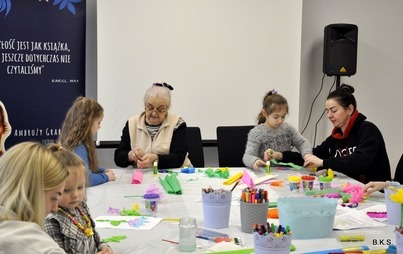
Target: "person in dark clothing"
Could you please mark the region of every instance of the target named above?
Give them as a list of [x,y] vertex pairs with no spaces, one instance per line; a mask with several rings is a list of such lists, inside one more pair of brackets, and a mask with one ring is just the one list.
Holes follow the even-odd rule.
[[366,116],[358,112],[355,97],[353,96],[354,88],[349,85],[343,84],[328,95],[326,102],[326,109],[327,115],[334,127],[330,136],[321,144],[313,149],[313,154],[305,158],[304,166],[310,167],[327,168],[343,173],[363,183],[367,183],[371,181],[386,181],[391,180],[391,176],[390,165],[383,136],[378,128],[372,123],[366,120]]
[[188,157],[187,135],[186,130],[187,126],[185,121],[179,116],[170,112],[171,100],[171,91],[173,87],[165,83],[155,83],[145,92],[144,103],[144,111],[139,115],[130,117],[123,129],[120,143],[114,154],[114,160],[116,165],[120,167],[127,167],[131,165],[136,168],[140,169],[152,167],[156,162],[158,169],[177,168],[187,166],[192,166],[191,162]]

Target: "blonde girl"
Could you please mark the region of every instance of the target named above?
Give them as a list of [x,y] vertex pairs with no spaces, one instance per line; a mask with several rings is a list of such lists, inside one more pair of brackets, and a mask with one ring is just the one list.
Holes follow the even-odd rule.
[[58,145],[54,145],[49,149],[57,150],[56,154],[69,171],[69,176],[67,180],[61,197],[59,201],[59,206],[56,212],[47,217],[45,223],[45,230],[57,243],[62,248],[68,253],[112,253],[112,251],[106,243],[102,242],[99,235],[95,229],[95,224],[91,217],[89,209],[85,201],[85,192],[87,181],[87,175],[84,163],[78,156]]
[[14,146],[5,153],[0,159],[0,249],[6,253],[65,253],[44,231],[44,217],[52,211],[57,211],[58,205],[58,201],[63,191],[65,183],[69,173],[66,168],[55,155],[53,152],[42,145],[34,142],[24,142]]
[[59,141],[63,147],[74,152],[84,161],[88,176],[89,182],[89,186],[95,186],[106,182],[115,180],[115,175],[112,170],[99,167],[94,139],[104,115],[103,107],[96,101],[94,99],[82,97],[78,97],[68,111],[63,123]]

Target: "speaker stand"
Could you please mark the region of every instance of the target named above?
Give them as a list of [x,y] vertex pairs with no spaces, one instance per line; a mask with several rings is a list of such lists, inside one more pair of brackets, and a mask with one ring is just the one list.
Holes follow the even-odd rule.
[[337,75],[336,78],[336,88],[337,90],[340,86],[340,76]]

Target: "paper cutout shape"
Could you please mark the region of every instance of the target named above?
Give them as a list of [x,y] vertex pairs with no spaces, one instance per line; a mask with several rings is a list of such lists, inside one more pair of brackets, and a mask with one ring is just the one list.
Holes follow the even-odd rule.
[[295,169],[302,169],[303,167],[290,162],[287,163],[283,162],[278,162],[277,160],[273,159],[269,160],[276,165],[274,166],[279,165],[289,166]]
[[242,178],[243,174],[243,172],[239,172],[233,176],[229,179],[223,182],[224,185],[230,185],[241,178]]
[[143,172],[135,170],[134,172],[133,170],[132,182],[130,183],[135,184],[141,184],[142,182],[143,176]]
[[[261,177],[257,179],[253,180],[254,186],[256,186],[272,179],[278,176],[276,175],[268,175]],[[243,184],[239,184],[236,188],[237,189],[243,189],[247,187],[248,185],[244,183]]]
[[254,187],[254,183],[252,178],[246,170],[243,171],[243,177],[242,175],[241,181],[249,187],[251,188]]
[[163,194],[160,190],[156,183],[151,183],[147,188],[146,190],[146,194],[157,194],[161,197],[163,197]]
[[144,216],[100,216],[95,219],[96,228],[107,228],[120,229],[143,230],[150,230],[156,226],[163,218],[148,217]]
[[177,174],[169,174],[165,176],[165,180],[160,177],[159,178],[161,184],[164,188],[167,193],[172,194],[176,194],[181,195],[182,193],[181,187],[176,175]]

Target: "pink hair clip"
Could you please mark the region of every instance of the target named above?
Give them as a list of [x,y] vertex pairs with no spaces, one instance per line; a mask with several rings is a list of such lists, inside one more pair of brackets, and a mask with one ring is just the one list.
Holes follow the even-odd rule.
[[274,88],[271,92],[273,93],[271,94],[277,94],[277,92]]

